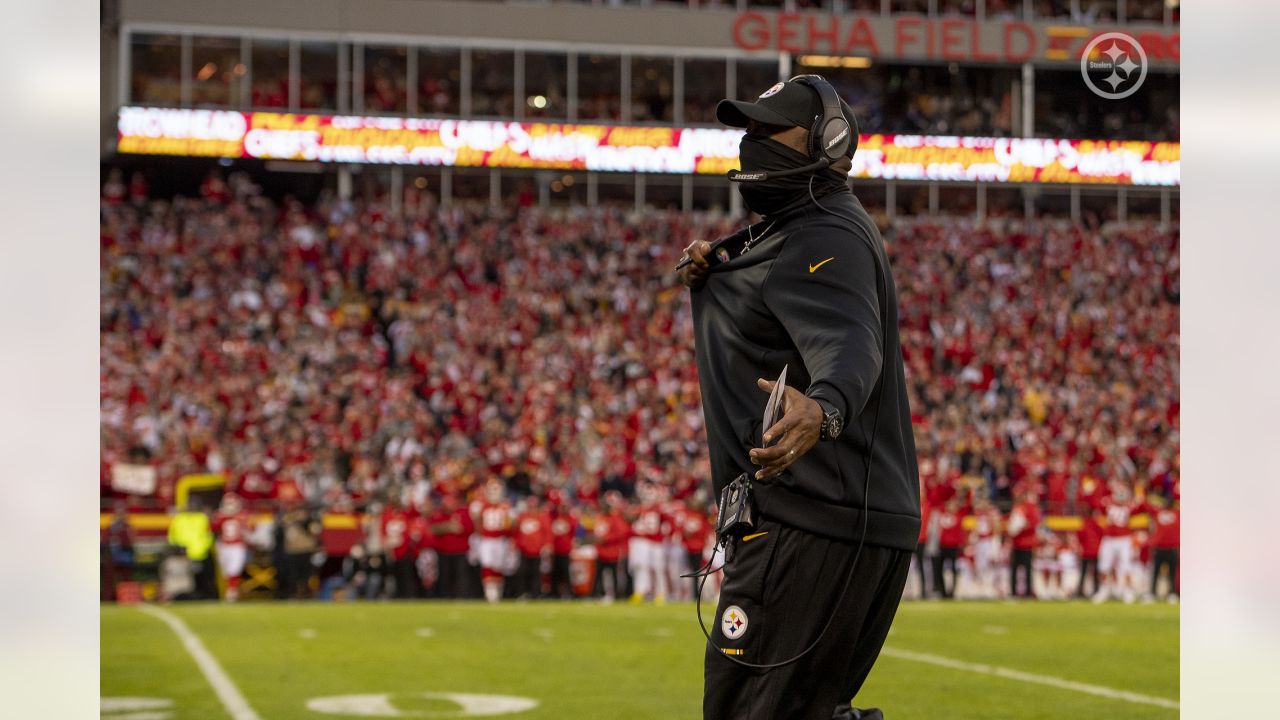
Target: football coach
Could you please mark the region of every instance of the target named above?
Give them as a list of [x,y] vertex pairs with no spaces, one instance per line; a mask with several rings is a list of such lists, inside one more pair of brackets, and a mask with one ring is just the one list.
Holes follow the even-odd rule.
[[[895,287],[878,230],[846,182],[858,138],[853,113],[824,78],[808,74],[772,86],[754,102],[724,100],[716,107],[719,122],[746,130],[740,145],[741,171],[731,172],[747,207],[763,219],[727,238],[690,244],[676,271],[691,293],[696,357],[716,496],[742,473],[757,517],[751,530],[731,541],[722,589],[705,656],[703,720],[818,720],[880,717],[879,710],[859,711],[850,705],[878,656],[900,601],[920,524],[918,473],[898,335]],[[784,366],[789,369],[780,419],[770,427],[760,427],[767,398]]]

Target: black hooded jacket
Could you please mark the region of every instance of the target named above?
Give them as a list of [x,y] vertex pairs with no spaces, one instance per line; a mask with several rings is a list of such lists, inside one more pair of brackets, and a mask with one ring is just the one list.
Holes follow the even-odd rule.
[[[821,440],[777,477],[752,481],[760,513],[809,532],[855,543],[861,536],[864,499],[867,509],[866,543],[909,551],[916,547],[920,525],[918,470],[899,342],[896,292],[879,231],[848,187],[821,198],[822,210],[812,202],[771,217],[714,244],[705,285],[691,292],[696,353],[715,494],[743,471],[755,475],[748,451],[761,445],[763,411],[768,395],[756,386],[757,378],[776,379],[784,366],[789,366],[787,384],[837,407],[846,425],[835,440]],[[869,485],[865,485],[868,451],[873,453]],[[889,359],[880,388],[882,359]]]

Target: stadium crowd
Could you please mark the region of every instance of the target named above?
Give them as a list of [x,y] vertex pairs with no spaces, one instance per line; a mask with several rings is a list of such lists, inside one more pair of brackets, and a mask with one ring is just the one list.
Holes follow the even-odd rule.
[[[614,208],[538,210],[524,197],[501,209],[437,204],[431,193],[408,187],[400,214],[392,214],[385,197],[345,202],[325,193],[314,203],[267,199],[246,175],[209,173],[196,198],[152,198],[145,177],[111,171],[103,189],[101,217],[101,495],[119,511],[103,536],[108,564],[127,565],[128,509],[173,509],[176,479],[199,472],[225,475],[225,500],[170,538],[194,568],[189,594],[211,595],[209,564],[215,555],[233,592],[251,549],[270,553],[278,595],[415,596],[566,596],[573,584],[569,558],[579,547],[593,548],[597,596],[688,597],[691,587],[676,575],[703,564],[713,517],[703,487],[708,475],[686,297],[669,268],[687,242],[726,235],[736,223],[720,214],[656,211],[635,216]],[[1097,597],[1139,590],[1134,553],[1155,552],[1176,590],[1178,467],[1178,232],[1140,223],[1098,229],[1056,220],[919,218],[884,228],[899,288],[902,340],[914,415],[926,520],[921,533],[921,594],[1030,594],[1033,570],[1043,595],[1068,586],[1093,557]],[[154,467],[157,484],[152,500],[116,490],[112,470],[121,464]],[[337,553],[326,540],[322,515],[352,517],[358,536]],[[1054,532],[1043,517],[1079,516],[1075,533]],[[1027,576],[1021,586],[994,581],[994,571],[1003,566]],[[1156,517],[1143,535],[1130,532],[1130,516]]]

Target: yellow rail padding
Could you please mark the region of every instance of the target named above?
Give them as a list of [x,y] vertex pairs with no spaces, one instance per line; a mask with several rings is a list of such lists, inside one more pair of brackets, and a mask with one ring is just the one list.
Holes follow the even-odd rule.
[[[168,531],[170,516],[164,513],[135,513],[128,516],[130,527],[136,530],[151,531]],[[354,530],[360,528],[362,516],[351,514],[324,514],[321,519],[323,528],[334,530]],[[1044,519],[1045,526],[1056,532],[1071,532],[1078,531],[1083,523],[1079,516],[1049,516]],[[1149,517],[1145,514],[1139,514],[1131,517],[1130,528],[1136,530],[1149,528]],[[100,513],[100,529],[106,529],[110,525],[113,515],[109,513]],[[962,523],[965,530],[973,530],[976,524],[974,516],[967,516]],[[254,522],[268,522],[272,516],[268,513],[258,513],[253,518]]]
[[175,485],[175,503],[178,508],[186,508],[190,491],[223,488],[227,479],[221,474],[189,474],[178,479]]
[[[1082,527],[1082,518],[1078,516],[1049,516],[1044,519],[1044,525],[1054,532],[1076,532]],[[1137,514],[1131,517],[1129,525],[1130,529],[1136,530],[1147,529],[1150,523],[1147,514]],[[962,522],[962,527],[966,530],[973,530],[976,526],[976,517],[967,515]]]
[[[167,531],[170,523],[170,515],[163,513],[135,513],[127,516],[131,529],[149,531]],[[343,530],[352,530],[360,528],[360,516],[349,514],[324,514],[321,519],[324,529]],[[100,529],[106,529],[111,524],[113,516],[111,513],[100,513]],[[251,519],[256,523],[271,521],[272,516],[268,513],[257,513]]]

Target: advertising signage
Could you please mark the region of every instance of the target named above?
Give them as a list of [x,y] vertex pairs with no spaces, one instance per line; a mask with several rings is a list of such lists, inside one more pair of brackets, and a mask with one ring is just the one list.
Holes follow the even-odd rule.
[[[360,164],[644,173],[720,175],[737,168],[740,131],[730,129],[388,117],[337,116],[309,114],[125,107],[119,113],[116,151],[122,154],[233,158]],[[1175,142],[1069,140],[863,134],[854,158],[852,177],[913,180],[1178,186],[1181,146]]]
[[1149,28],[1066,25],[1026,22],[1018,20],[983,22],[957,17],[930,18],[922,15],[903,14],[890,17],[867,15],[748,11],[735,16],[731,29],[732,44],[743,50],[941,62],[1066,64],[1077,63],[1093,38],[1121,28],[1143,47],[1148,60],[1157,67],[1176,68],[1180,57],[1179,29],[1153,26]]

